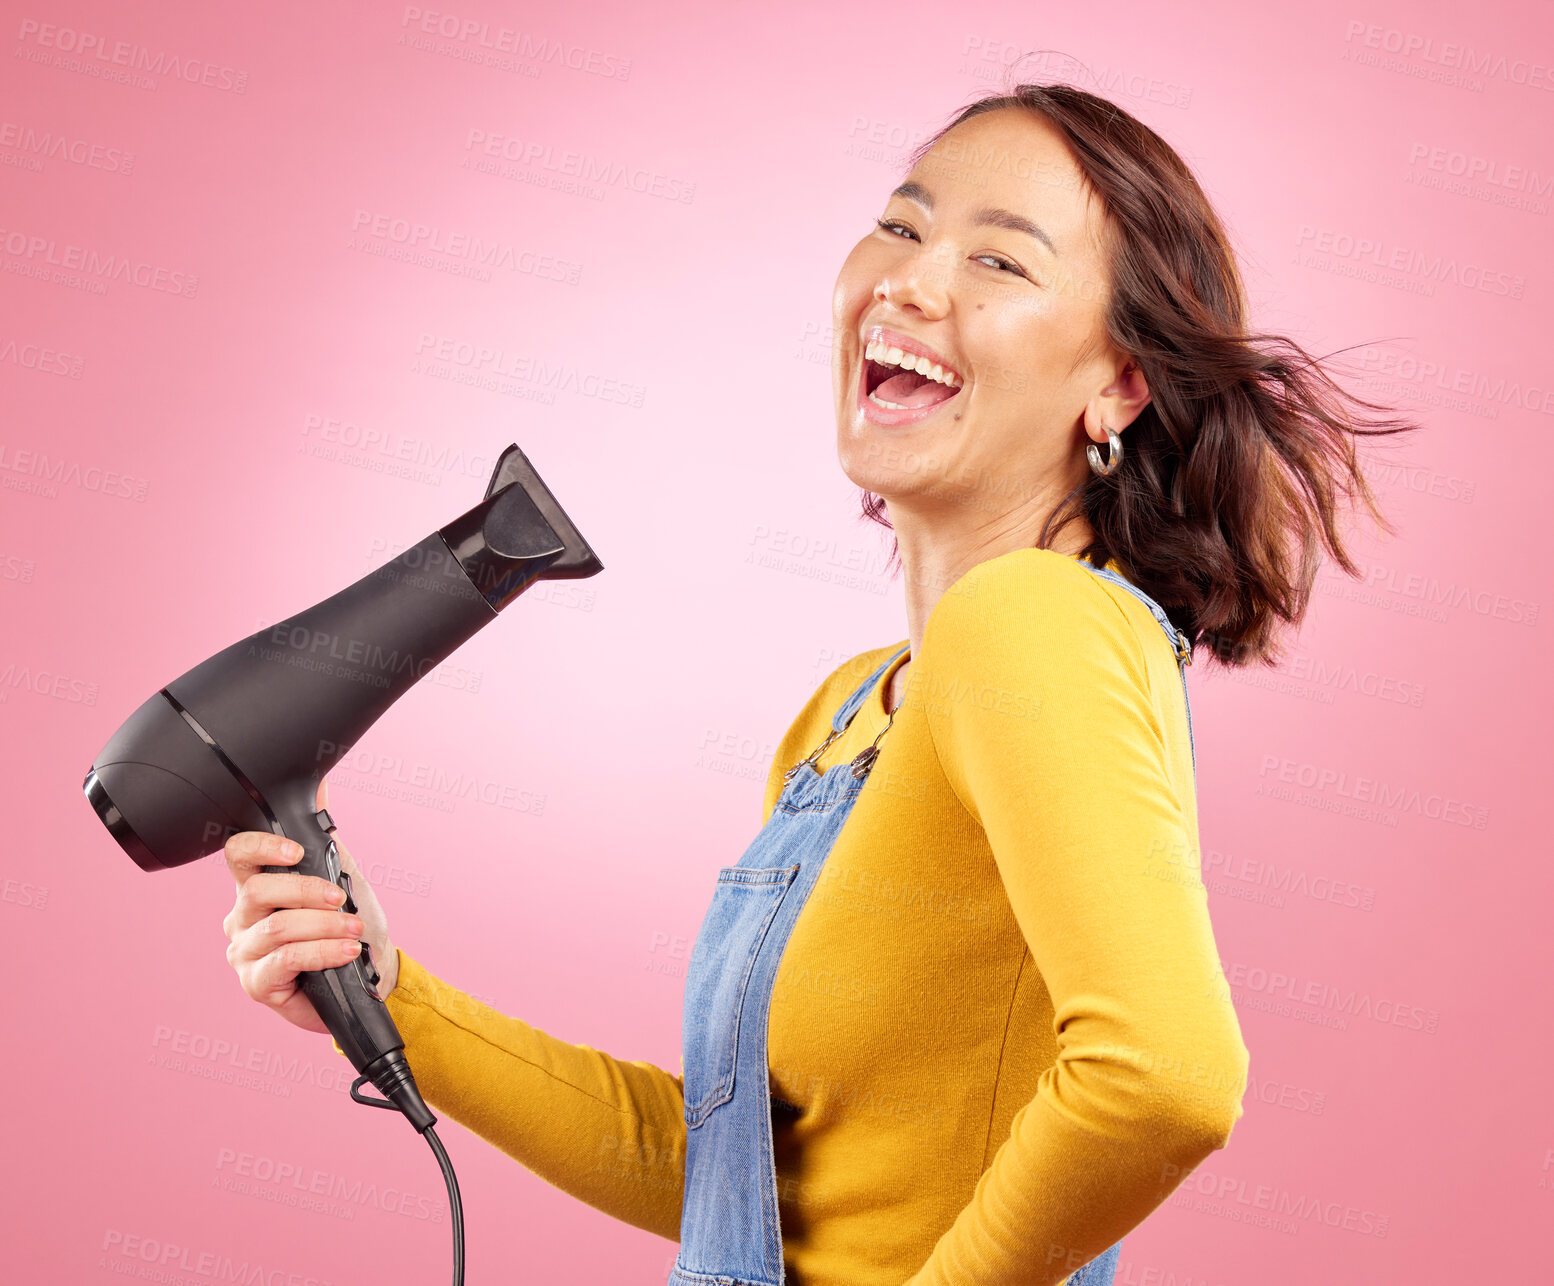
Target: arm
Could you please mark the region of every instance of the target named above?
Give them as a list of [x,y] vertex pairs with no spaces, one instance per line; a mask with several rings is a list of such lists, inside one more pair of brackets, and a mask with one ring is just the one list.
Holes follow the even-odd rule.
[[[385,1003],[406,1043],[406,1053],[424,1099],[434,1111],[458,1121],[552,1185],[617,1219],[677,1242],[680,1236],[687,1131],[684,1121],[683,1080],[645,1062],[623,1062],[584,1045],[571,1045],[487,1006],[437,978],[404,951],[397,950],[398,980]],[[830,707],[823,709],[824,683],[788,730],[769,768],[762,819],[769,817],[782,790],[785,769],[810,748],[805,742],[812,732],[818,738]],[[859,667],[859,679],[884,657],[868,654],[838,666],[838,673]]]
[[[934,607],[922,652],[934,675],[928,720],[935,747],[952,788],[985,831],[1016,920],[1053,1001],[1058,1058],[1019,1113],[966,1206],[907,1285],[1051,1286],[1138,1226],[1211,1151],[1224,1146],[1240,1113],[1249,1061],[1223,981],[1202,884],[1180,855],[1197,853],[1196,826],[1169,783],[1165,743],[1145,664],[1145,641],[1097,578],[1062,555],[1032,549],[976,567]],[[1172,879],[1160,878],[1161,865],[1173,855]]]
[[680,1230],[686,1133],[683,1114],[683,1080],[645,1062],[623,1062],[585,1045],[572,1045],[479,1002],[442,981],[400,949],[398,983],[385,1002],[406,1043],[406,1054],[427,1104],[479,1135],[547,1182],[616,1219],[678,1242]]

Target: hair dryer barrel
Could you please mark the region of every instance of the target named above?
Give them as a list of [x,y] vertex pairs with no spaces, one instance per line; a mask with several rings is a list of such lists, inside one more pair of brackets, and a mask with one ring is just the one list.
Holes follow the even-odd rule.
[[[315,809],[319,782],[399,697],[538,578],[590,576],[603,568],[514,443],[501,456],[482,503],[324,602],[226,648],[153,694],[114,734],[85,777],[85,794],[111,834],[144,870],[185,865],[221,847],[234,830],[268,830],[301,843],[303,856],[288,869],[337,882],[346,894],[341,911],[356,910],[327,811]],[[299,973],[297,983],[356,1070],[423,1133],[437,1121],[419,1094],[399,1032],[376,990],[380,978],[365,941],[358,956],[344,965]]]
[[86,779],[85,791],[110,832],[145,870],[185,864],[214,851],[236,830],[273,829],[274,817],[313,812],[319,782],[396,700],[536,580],[592,576],[603,567],[514,444],[500,458],[484,501],[392,560],[317,605],[233,644],[166,685],[135,711],[107,743]]
[[[339,593],[228,648],[166,685],[164,694],[218,746],[242,778],[257,784],[274,811],[287,811],[289,791],[315,799],[319,782],[396,700],[496,615],[436,532]],[[536,560],[541,564],[556,555],[549,550]]]

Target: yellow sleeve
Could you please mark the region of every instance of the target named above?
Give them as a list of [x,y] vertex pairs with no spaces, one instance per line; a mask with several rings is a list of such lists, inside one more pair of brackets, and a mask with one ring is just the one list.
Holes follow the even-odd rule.
[[1249,1059],[1224,982],[1201,879],[1196,877],[1197,831],[1170,784],[1162,724],[1145,663],[1145,647],[1168,641],[1142,635],[1098,578],[1064,555],[1029,548],[975,567],[936,604],[926,628],[920,676],[932,739],[951,787],[984,830],[1015,917],[1053,1002],[1058,1058],[1020,1111],[965,1207],[906,1286],[1051,1286],[1139,1225],[1205,1157],[1226,1144],[1241,1110]]
[[485,1005],[433,975],[400,949],[398,983],[385,1003],[405,1041],[405,1052],[425,1102],[438,1114],[457,1121],[555,1187],[618,1220],[678,1242],[680,1233],[686,1135],[683,1113],[683,1079],[645,1062],[623,1062],[588,1046],[570,1044]]

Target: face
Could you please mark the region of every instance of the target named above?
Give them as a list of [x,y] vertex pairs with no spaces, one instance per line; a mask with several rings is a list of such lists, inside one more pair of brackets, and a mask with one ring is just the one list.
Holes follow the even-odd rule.
[[[1140,374],[1106,339],[1103,322],[1109,290],[1102,238],[1102,209],[1059,133],[1036,113],[1001,109],[971,118],[946,133],[887,201],[877,225],[856,244],[839,271],[833,298],[833,377],[840,463],[851,481],[900,507],[926,511],[955,507],[979,525],[1004,528],[1046,510],[1088,474],[1085,443],[1096,440],[1106,456],[1104,424],[1120,432],[1149,399]],[[1007,211],[988,222],[980,211]],[[916,371],[888,364],[913,361]]]

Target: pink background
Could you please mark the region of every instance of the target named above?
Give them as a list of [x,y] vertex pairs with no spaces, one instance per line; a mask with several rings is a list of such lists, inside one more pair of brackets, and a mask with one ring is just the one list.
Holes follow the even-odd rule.
[[[227,1255],[331,1283],[444,1280],[450,1252],[444,1192],[433,1158],[406,1127],[349,1103],[345,1060],[247,1001],[223,955],[232,881],[218,856],[177,874],[143,875],[111,841],[81,796],[81,777],[109,733],[154,689],[221,647],[332,593],[473,504],[501,447],[518,440],[598,550],[605,574],[527,598],[394,708],[332,779],[332,812],[386,904],[396,940],[446,979],[561,1037],[677,1069],[683,962],[719,868],[754,835],[771,750],[818,681],[845,656],[905,637],[901,590],[835,459],[827,331],[835,270],[902,174],[901,153],[1036,50],[1035,69],[1103,92],[1163,133],[1196,171],[1233,232],[1260,327],[1287,331],[1319,356],[1350,344],[1351,389],[1405,408],[1428,427],[1371,469],[1399,538],[1357,533],[1364,581],[1326,571],[1289,661],[1276,676],[1191,670],[1203,846],[1216,930],[1252,1054],[1253,1088],[1233,1140],[1126,1242],[1118,1280],[1128,1286],[1529,1280],[1554,1207],[1545,782],[1548,642],[1549,328],[1554,26],[1543,6],[1312,2],[1277,13],[1219,0],[1190,6],[836,5],[528,8],[462,0],[439,38],[394,6],[290,3],[257,6],[8,3],[0,37],[0,724],[5,734],[3,894],[6,1275],[17,1281],[104,1282],[129,1262],[116,1238]],[[574,1203],[449,1121],[443,1133],[466,1196],[470,1280],[662,1281],[674,1246]],[[285,1165],[410,1193],[406,1208],[299,1209],[289,1184],[256,1181]],[[456,253],[403,260],[395,220],[496,243],[522,268],[471,276]],[[492,53],[464,23],[558,45],[575,63]],[[76,252],[129,258],[139,279],[57,278],[55,264]],[[163,69],[117,80],[82,42],[128,42]],[[559,185],[580,154],[620,176],[581,192]],[[1310,1020],[1288,998],[1311,987],[1355,1001]],[[249,1056],[280,1064],[248,1086],[221,1078]],[[478,778],[494,804],[423,779]]]

